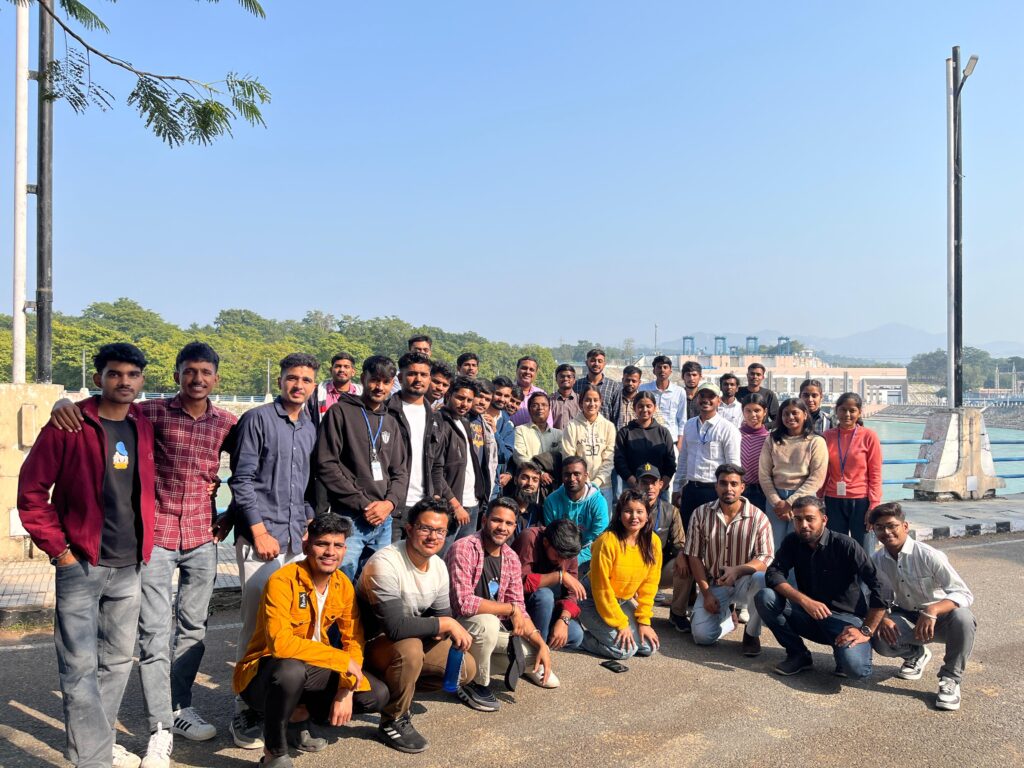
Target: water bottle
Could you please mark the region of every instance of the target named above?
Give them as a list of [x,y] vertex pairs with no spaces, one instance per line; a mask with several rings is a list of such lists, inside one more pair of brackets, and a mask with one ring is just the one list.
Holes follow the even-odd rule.
[[450,693],[456,693],[459,689],[464,653],[453,644],[450,649],[447,660],[443,681],[443,690]]

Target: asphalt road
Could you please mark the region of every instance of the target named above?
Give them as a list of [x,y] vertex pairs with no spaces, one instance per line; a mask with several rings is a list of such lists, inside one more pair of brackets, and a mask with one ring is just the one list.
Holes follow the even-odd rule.
[[[815,671],[784,679],[770,672],[781,653],[767,630],[762,637],[766,651],[753,661],[740,655],[738,630],[713,648],[700,648],[668,626],[663,607],[655,624],[663,640],[662,652],[652,658],[631,660],[628,674],[612,674],[586,655],[562,653],[555,657],[562,688],[545,692],[523,681],[514,695],[495,682],[503,706],[498,713],[476,713],[442,694],[424,694],[414,708],[415,724],[432,744],[422,755],[404,756],[375,741],[376,718],[369,716],[328,734],[333,743],[323,753],[295,758],[301,768],[344,765],[465,766],[708,766],[881,765],[948,766],[1024,766],[1024,586],[1024,535],[1001,535],[939,542],[975,593],[980,633],[964,680],[962,709],[954,714],[932,708],[941,650],[919,682],[896,679],[897,660],[875,657],[875,672],[867,682],[852,683],[832,677],[832,656],[823,646],[815,649]],[[4,636],[0,642],[0,767],[62,766],[63,732],[54,652],[48,632]],[[197,744],[178,738],[173,756],[177,766],[239,768],[256,764],[260,753],[235,749],[226,728],[232,709],[230,679],[237,623],[232,611],[215,614],[195,703],[222,731],[210,742]],[[121,744],[143,753],[147,738],[137,675],[133,674],[122,708]]]

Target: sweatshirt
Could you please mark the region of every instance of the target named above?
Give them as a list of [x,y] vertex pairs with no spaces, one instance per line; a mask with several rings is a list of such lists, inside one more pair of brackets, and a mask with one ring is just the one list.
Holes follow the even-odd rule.
[[654,599],[660,580],[662,568],[662,550],[660,538],[652,536],[653,551],[656,559],[649,565],[644,562],[638,545],[627,546],[611,531],[606,531],[593,544],[594,556],[590,571],[591,595],[598,613],[604,622],[615,629],[623,629],[629,626],[628,619],[619,604],[620,600],[636,599],[637,604],[634,615],[637,624],[650,625]]
[[759,460],[759,475],[761,487],[769,504],[774,505],[781,500],[777,490],[791,490],[794,497],[816,494],[824,483],[828,464],[827,447],[822,437],[813,433],[805,436],[785,436],[782,443],[777,443],[773,437],[765,440]]
[[544,503],[544,518],[543,523],[546,527],[558,519],[568,519],[579,525],[583,547],[577,560],[581,564],[589,561],[591,557],[591,544],[609,525],[609,513],[606,499],[593,483],[589,483],[583,496],[579,501],[574,501],[568,497],[564,486],[560,487],[548,496]]
[[744,424],[739,427],[741,435],[741,466],[745,469],[744,481],[746,485],[759,484],[759,467],[760,455],[764,444],[770,433],[763,426],[755,430]]
[[663,477],[670,478],[676,473],[676,462],[675,441],[667,428],[652,421],[651,425],[645,428],[634,420],[626,426],[620,429],[616,435],[614,459],[615,472],[625,481],[637,471],[642,464],[649,463],[658,468]]
[[610,487],[615,447],[616,431],[612,423],[599,413],[594,423],[590,423],[583,414],[579,413],[563,430],[561,451],[563,459],[570,456],[579,456],[585,460],[590,481],[602,489]]
[[[838,428],[827,430],[824,436],[828,450],[829,457],[827,474],[823,488],[819,492],[819,496],[838,497],[836,483],[841,480],[846,481],[846,493],[844,498],[868,498],[870,509],[878,505],[882,496],[882,450],[876,433],[867,427],[859,426],[854,430],[842,430]],[[841,472],[838,442],[841,437],[845,471]]]

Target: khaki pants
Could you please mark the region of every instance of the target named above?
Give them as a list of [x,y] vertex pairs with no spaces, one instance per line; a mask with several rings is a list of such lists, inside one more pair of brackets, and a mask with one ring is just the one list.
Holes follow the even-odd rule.
[[[476,664],[476,674],[473,681],[481,685],[488,685],[491,677],[491,657],[496,651],[504,655],[509,639],[509,634],[497,616],[490,614],[480,614],[461,618],[458,620],[474,639],[470,652]],[[525,637],[522,642],[527,671],[532,669],[536,659],[536,649]]]
[[[365,662],[370,669],[381,677],[389,689],[390,699],[382,711],[385,720],[395,719],[408,712],[418,686],[422,690],[436,690],[441,687],[451,643],[449,639],[439,640],[429,638],[413,637],[394,642],[382,635],[372,640],[366,647]],[[463,684],[473,679],[477,673],[476,661],[471,653],[466,653],[459,682]]]

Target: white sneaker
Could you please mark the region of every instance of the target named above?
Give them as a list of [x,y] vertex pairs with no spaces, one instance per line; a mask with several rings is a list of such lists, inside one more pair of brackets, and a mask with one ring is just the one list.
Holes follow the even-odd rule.
[[739,623],[746,624],[749,622],[750,616],[748,607],[744,605],[738,609],[738,619]]
[[897,676],[906,680],[919,680],[922,676],[927,665],[932,658],[932,654],[927,646],[922,646],[920,651],[917,656],[904,661],[897,673]]
[[163,729],[162,724],[158,723],[157,730],[151,734],[149,741],[145,758],[141,762],[141,768],[170,768],[170,757],[173,745],[173,736],[171,732]]
[[961,694],[959,684],[950,678],[941,677],[935,705],[939,709],[950,711],[955,711],[960,708],[961,700]]
[[113,746],[112,757],[112,768],[139,768],[142,760],[136,755],[129,752],[126,748],[116,742]]
[[551,689],[556,688],[560,686],[560,680],[553,671],[550,672],[546,684],[543,679],[544,671],[544,667],[542,664],[537,673],[531,670],[524,673],[523,677],[539,687]]
[[214,738],[217,733],[217,728],[205,720],[192,706],[179,709],[174,714],[174,720],[171,729],[172,734],[180,735],[192,741],[204,741]]

